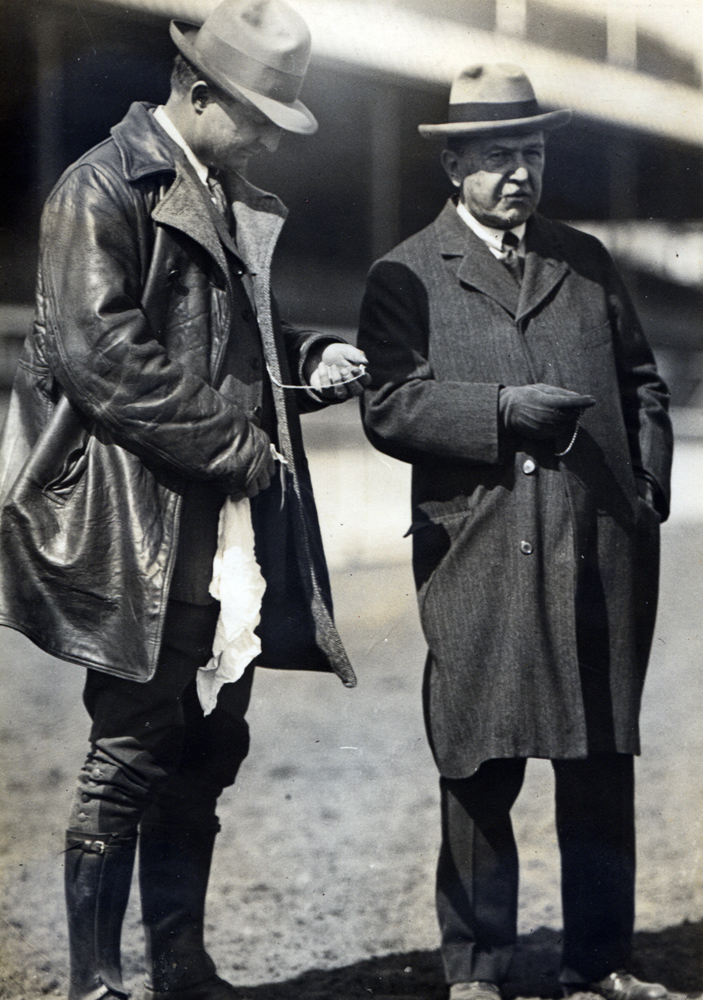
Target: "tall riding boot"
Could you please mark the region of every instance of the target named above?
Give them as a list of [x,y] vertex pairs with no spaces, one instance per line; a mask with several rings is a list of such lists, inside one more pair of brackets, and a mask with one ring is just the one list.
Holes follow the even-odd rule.
[[70,973],[69,1000],[98,1000],[103,996],[128,997],[122,981],[120,954],[121,928],[128,900],[135,855],[136,835],[122,836],[117,834],[89,835],[69,830],[66,834],[65,883],[70,950]]
[[220,825],[213,813],[198,823],[157,823],[145,818],[140,827],[139,875],[148,972],[146,997],[155,998],[176,996],[218,1000],[235,995],[233,988],[215,975],[215,965],[204,947],[204,915],[206,894],[215,839]]
[[98,740],[92,747],[80,772],[66,839],[65,870],[65,890],[70,952],[70,981],[69,1000],[97,1000],[104,995],[127,997],[121,975],[120,949],[121,929],[129,895],[140,818],[150,801],[156,784],[165,777],[165,772],[136,740],[128,737]]

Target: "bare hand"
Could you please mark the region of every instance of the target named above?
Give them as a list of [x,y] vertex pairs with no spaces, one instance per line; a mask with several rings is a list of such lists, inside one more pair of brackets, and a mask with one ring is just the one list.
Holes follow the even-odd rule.
[[367,360],[363,352],[350,344],[336,342],[327,345],[322,352],[320,360],[309,379],[310,386],[326,398],[332,397],[339,402],[361,394],[371,380],[366,370]]

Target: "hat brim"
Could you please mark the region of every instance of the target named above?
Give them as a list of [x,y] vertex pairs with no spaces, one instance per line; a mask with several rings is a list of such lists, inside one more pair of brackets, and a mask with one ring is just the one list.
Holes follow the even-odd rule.
[[567,124],[572,119],[572,112],[566,108],[551,112],[547,112],[534,116],[508,120],[456,123],[422,124],[417,127],[423,137],[431,139],[467,135],[477,135],[496,132],[506,133],[525,132],[554,129]]
[[203,62],[194,46],[192,39],[199,30],[198,26],[185,22],[172,21],[170,25],[170,34],[173,41],[183,56],[209,79],[231,97],[248,101],[260,110],[275,124],[284,130],[299,134],[312,135],[318,130],[318,124],[314,116],[299,99],[291,103],[283,103],[245,87]]

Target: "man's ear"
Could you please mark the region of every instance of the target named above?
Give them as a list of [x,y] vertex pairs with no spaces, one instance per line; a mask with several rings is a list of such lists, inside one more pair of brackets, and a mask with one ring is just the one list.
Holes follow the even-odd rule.
[[459,158],[457,154],[450,149],[446,148],[441,153],[441,162],[450,180],[455,187],[460,187],[462,179],[461,172],[459,166]]
[[190,90],[190,97],[192,106],[197,114],[201,114],[212,101],[212,93],[208,84],[202,80],[198,80],[192,86]]

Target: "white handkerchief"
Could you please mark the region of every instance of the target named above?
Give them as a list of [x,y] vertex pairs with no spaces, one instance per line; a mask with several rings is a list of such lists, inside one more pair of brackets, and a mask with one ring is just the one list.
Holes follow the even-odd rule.
[[197,694],[206,716],[214,709],[220,689],[226,683],[237,681],[251,662],[261,651],[261,641],[254,631],[260,620],[261,605],[266,585],[255,557],[254,536],[248,497],[236,502],[229,497],[221,509],[218,532],[218,548],[213,564],[213,577],[209,591],[221,604],[213,646],[213,655],[208,664],[197,671]]

